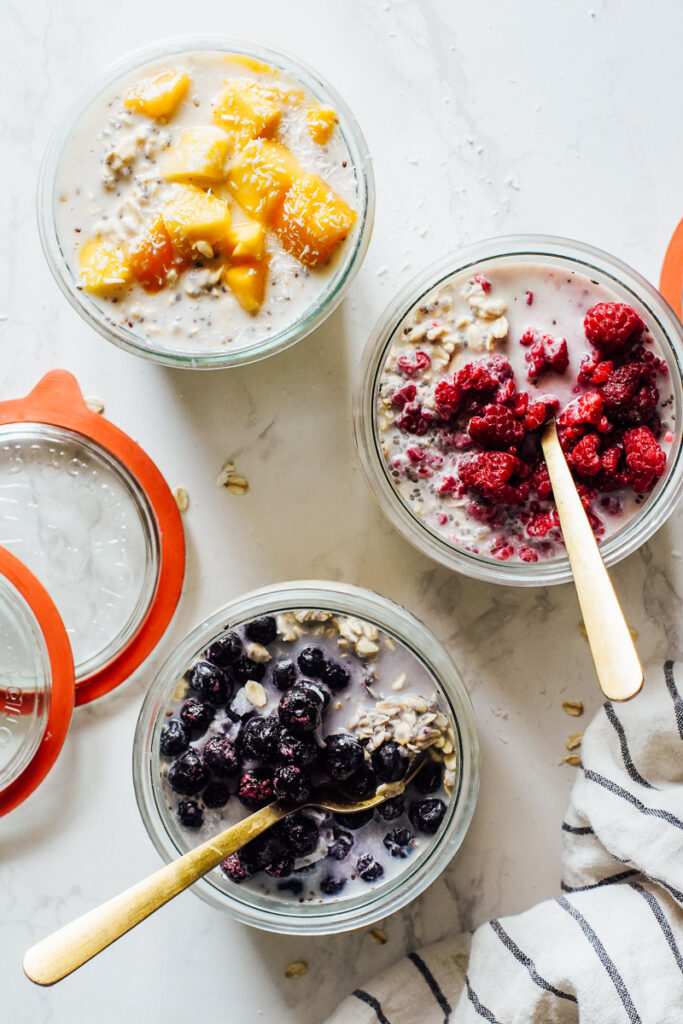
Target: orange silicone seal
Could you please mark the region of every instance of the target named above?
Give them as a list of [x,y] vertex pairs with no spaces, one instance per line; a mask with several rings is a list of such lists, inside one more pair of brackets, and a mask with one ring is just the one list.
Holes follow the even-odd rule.
[[661,271],[659,289],[661,293],[671,306],[680,319],[683,319],[682,303],[683,299],[683,218],[674,232],[668,245]]
[[0,574],[8,580],[24,599],[35,616],[46,644],[51,670],[50,704],[44,734],[36,753],[21,774],[0,792],[0,817],[14,809],[34,791],[50,771],[63,745],[69,726],[74,706],[75,683],[74,666],[70,643],[63,622],[50,596],[43,586],[22,562],[5,549],[0,548]]
[[186,556],[183,529],[178,508],[169,487],[155,464],[133,440],[107,420],[87,407],[76,379],[66,370],[54,370],[47,374],[25,398],[0,403],[0,424],[35,423],[60,427],[85,436],[118,460],[136,480],[146,496],[156,521],[159,541],[159,564],[157,586],[149,607],[137,630],[109,663],[76,683],[76,706],[87,703],[109,692],[130,676],[142,663],[158,643],[172,619],[180,597],[184,577]]

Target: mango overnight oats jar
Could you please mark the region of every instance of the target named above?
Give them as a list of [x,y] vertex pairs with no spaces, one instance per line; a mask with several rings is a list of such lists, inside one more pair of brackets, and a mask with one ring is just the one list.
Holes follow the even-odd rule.
[[44,249],[56,281],[81,315],[107,339],[139,355],[173,365],[210,368],[254,361],[294,344],[321,323],[342,299],[360,265],[368,245],[374,210],[374,187],[369,155],[358,125],[341,98],[312,71],[283,54],[216,38],[179,40],[141,52],[112,69],[61,128],[47,149],[39,189],[39,225]]
[[540,430],[550,415],[556,416],[560,439],[605,561],[611,565],[643,543],[669,515],[681,493],[681,326],[659,293],[627,266],[596,249],[561,239],[530,236],[488,240],[443,261],[406,287],[382,317],[367,346],[356,381],[355,426],[357,449],[371,489],[395,525],[417,546],[446,565],[476,577],[528,586],[570,580],[570,572],[540,446]]

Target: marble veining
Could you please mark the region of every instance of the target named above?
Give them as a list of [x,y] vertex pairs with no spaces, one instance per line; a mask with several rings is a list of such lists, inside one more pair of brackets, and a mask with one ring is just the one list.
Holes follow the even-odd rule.
[[[41,256],[34,214],[35,181],[41,155],[56,119],[103,67],[140,44],[199,28],[181,0],[151,6],[120,0],[115,12],[103,5],[8,0],[2,8],[3,273],[0,279],[0,400],[26,393],[43,373],[60,365],[75,372],[86,395],[102,398],[108,416],[144,446],[173,486],[187,487],[188,572],[181,607],[161,646],[128,684],[96,705],[77,710],[63,753],[42,788],[0,824],[0,950],[3,1020],[25,1024],[70,1024],[88,1014],[102,1024],[130,1019],[182,1022],[200,1005],[204,1022],[314,1024],[324,1018],[344,994],[412,947],[559,892],[560,824],[573,774],[562,762],[567,734],[583,727],[600,701],[572,587],[516,591],[469,580],[443,570],[409,547],[379,514],[356,466],[350,427],[353,375],[369,329],[394,292],[422,267],[465,242],[514,231],[563,234],[606,248],[656,282],[669,236],[681,215],[679,141],[662,97],[678,95],[683,8],[672,0],[653,19],[636,0],[528,0],[456,5],[445,0],[281,5],[265,0],[256,8],[204,0],[199,27],[280,46],[319,68],[341,92],[362,123],[375,164],[379,205],[369,254],[347,300],[314,336],[269,361],[233,371],[191,374],[146,364],[108,345],[88,329],[59,293]],[[135,805],[130,768],[131,745],[139,704],[156,667],[180,637],[227,599],[268,582],[303,577],[339,578],[379,590],[413,610],[446,643],[470,688],[482,739],[482,790],[472,826],[458,857],[422,898],[382,924],[389,942],[376,946],[366,932],[310,940],[271,935],[244,928],[187,893],[56,989],[38,990],[22,978],[20,960],[28,944],[159,866]],[[638,631],[641,657],[683,655],[678,609],[683,591],[683,512],[679,511],[644,548],[612,570],[629,621]],[[229,457],[251,484],[241,497],[215,486],[216,475]],[[587,716],[577,721],[562,713],[563,699],[584,700]],[[285,965],[301,958],[310,964],[305,978],[287,980]]]

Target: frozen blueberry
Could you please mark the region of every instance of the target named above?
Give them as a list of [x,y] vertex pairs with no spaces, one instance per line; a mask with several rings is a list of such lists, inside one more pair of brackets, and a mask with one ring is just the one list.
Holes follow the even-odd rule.
[[295,857],[305,857],[314,851],[319,842],[319,831],[316,822],[305,814],[298,813],[285,818],[279,828],[278,837],[287,850]]
[[240,765],[234,743],[225,736],[214,736],[207,741],[203,749],[202,754],[205,765],[216,778],[226,778],[237,773]]
[[330,705],[332,697],[330,689],[322,682],[318,680],[308,680],[304,679],[297,685],[305,691],[311,690],[321,696],[323,701],[323,714],[327,711]]
[[376,791],[378,784],[378,780],[370,765],[364,764],[360,770],[345,780],[344,785],[345,790],[354,800],[363,800],[373,795]]
[[224,807],[227,803],[230,797],[230,790],[227,784],[217,780],[209,782],[202,792],[202,799],[206,807],[215,809]]
[[231,666],[230,670],[234,679],[238,684],[242,685],[251,680],[258,682],[262,680],[265,674],[265,664],[253,661],[244,655],[242,655],[235,660]]
[[413,779],[413,784],[421,793],[426,794],[432,793],[439,789],[442,783],[443,773],[443,765],[435,760],[429,759]]
[[204,653],[204,658],[211,663],[220,667],[225,668],[232,664],[242,653],[242,642],[236,631],[230,631],[217,639],[208,647]]
[[282,856],[283,850],[272,830],[262,834],[244,846],[241,851],[244,863],[252,873],[263,869],[278,858]]
[[289,891],[296,896],[300,896],[303,891],[303,883],[298,879],[293,878],[279,883],[277,887],[279,891]]
[[350,674],[344,666],[334,662],[327,662],[323,670],[322,680],[334,693],[339,692],[347,687],[350,681]]
[[194,799],[188,799],[179,802],[177,806],[177,815],[182,825],[187,828],[196,829],[200,828],[203,823],[203,813],[199,804]]
[[395,820],[403,814],[405,805],[404,797],[401,793],[401,795],[391,798],[378,805],[376,809],[381,818],[387,821]]
[[310,780],[300,767],[292,765],[286,765],[276,769],[274,776],[274,790],[278,799],[300,803],[304,803],[309,799],[311,792]]
[[225,672],[219,667],[206,661],[200,661],[195,664],[190,673],[189,682],[191,687],[203,701],[214,707],[222,707],[227,703],[231,695],[231,684]]
[[190,748],[173,762],[168,771],[168,782],[174,791],[183,795],[193,795],[199,792],[207,781],[207,772],[202,760],[195,750]]
[[332,779],[339,781],[344,781],[359,771],[365,763],[364,751],[362,746],[352,735],[345,733],[335,733],[324,738],[325,745],[321,757],[323,767]]
[[273,801],[274,797],[272,774],[267,768],[257,767],[244,773],[240,780],[237,793],[239,800],[250,810],[256,810]]
[[284,659],[277,662],[273,668],[272,675],[272,680],[277,689],[283,692],[289,689],[296,682],[296,670],[293,661],[289,659]]
[[358,858],[356,865],[356,871],[360,878],[368,882],[375,881],[384,874],[384,868],[380,863],[369,854],[365,854]]
[[335,821],[344,828],[355,831],[361,828],[373,818],[374,815],[373,808],[351,813],[335,812],[334,817]]
[[386,834],[383,840],[384,845],[389,852],[394,857],[405,858],[411,854],[415,836],[409,829],[397,827]]
[[305,688],[301,686],[296,686],[283,695],[279,704],[279,716],[281,724],[295,735],[300,735],[314,732],[320,725],[323,705],[323,699],[319,692],[311,686]]
[[339,861],[343,860],[348,854],[354,843],[354,838],[349,832],[337,827],[333,827],[333,841],[328,847],[328,856]]
[[308,646],[301,651],[297,659],[298,664],[301,671],[305,676],[318,679],[322,677],[327,661],[321,648],[313,646]]
[[275,878],[282,878],[292,874],[294,867],[294,857],[288,853],[280,853],[275,859],[265,866],[266,873]]
[[242,856],[242,851],[238,851],[225,859],[220,866],[224,874],[232,881],[236,883],[242,882],[249,878],[251,873]]
[[436,833],[446,812],[446,805],[439,799],[428,799],[412,802],[409,808],[409,818],[414,828],[420,832],[431,835]]
[[276,619],[272,616],[262,616],[251,621],[245,628],[245,634],[248,640],[259,644],[265,646],[269,645],[276,637],[277,633]]
[[186,727],[177,719],[173,718],[164,724],[161,731],[160,738],[160,750],[162,755],[167,756],[174,756],[180,754],[188,747],[190,741]]
[[392,740],[388,740],[375,750],[372,755],[372,766],[379,780],[386,783],[395,782],[403,778],[407,772],[410,761],[410,757],[403,747]]
[[207,704],[191,696],[183,705],[180,711],[180,717],[183,724],[193,739],[196,739],[201,736],[206,732],[214,717],[214,710]]
[[278,746],[278,752],[281,759],[287,763],[291,763],[301,768],[311,765],[316,759],[319,749],[313,740],[306,737],[298,737],[293,735],[285,729],[281,729]]
[[320,890],[323,894],[331,896],[335,895],[343,889],[346,883],[346,878],[331,874],[327,874],[322,879],[320,883]]
[[241,754],[244,758],[251,759],[264,763],[271,761],[275,757],[277,752],[280,728],[277,719],[273,717],[264,717],[256,716],[247,721],[241,730],[239,742]]

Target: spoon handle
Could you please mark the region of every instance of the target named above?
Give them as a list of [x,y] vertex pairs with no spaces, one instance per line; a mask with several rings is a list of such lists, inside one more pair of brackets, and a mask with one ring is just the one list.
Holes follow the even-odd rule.
[[580,606],[599,683],[606,696],[611,700],[622,701],[630,699],[638,693],[643,683],[643,670],[631,635],[559,442],[555,422],[551,420],[544,429],[541,442]]
[[291,812],[276,801],[261,809],[177,859],[108,901],[81,916],[39,942],[28,950],[23,960],[23,969],[29,979],[40,985],[52,985],[85,963],[219,864],[224,859]]

